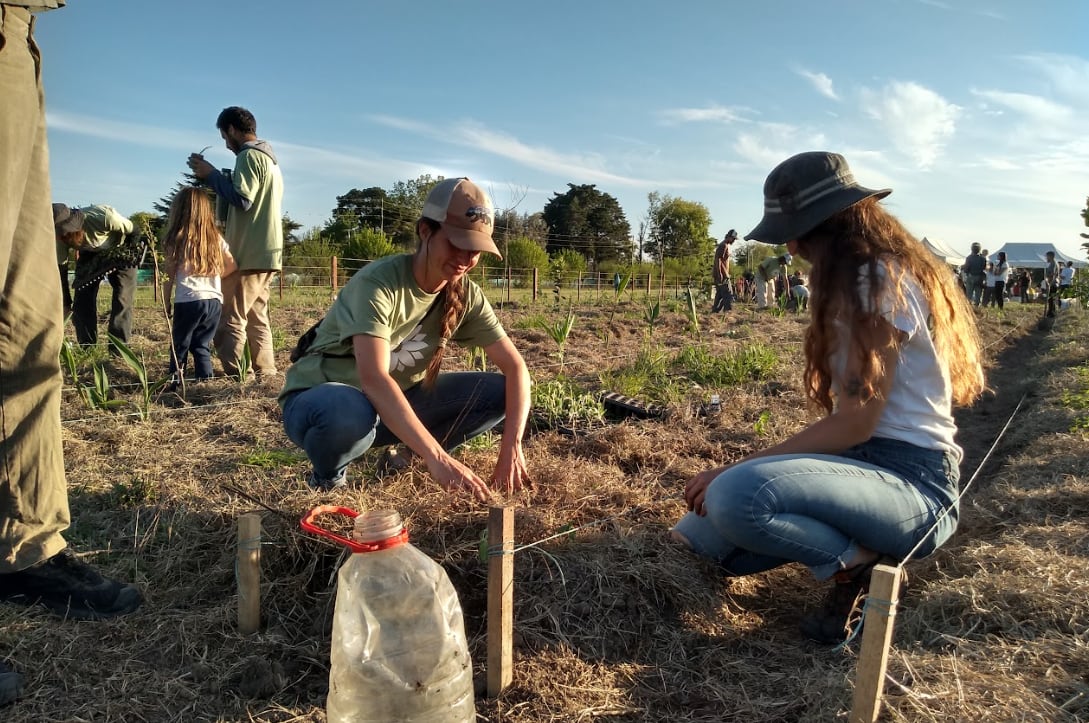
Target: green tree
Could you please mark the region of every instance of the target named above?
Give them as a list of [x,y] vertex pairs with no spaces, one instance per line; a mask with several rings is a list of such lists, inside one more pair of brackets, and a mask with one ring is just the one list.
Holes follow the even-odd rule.
[[433,177],[428,173],[413,179],[396,182],[386,195],[388,203],[385,212],[389,219],[383,227],[394,243],[408,249],[414,248],[416,240],[416,223],[420,216],[427,196],[435,185],[442,181],[444,177]]
[[297,243],[299,239],[295,232],[302,228],[302,224],[293,220],[289,215],[285,213],[282,218],[282,227],[283,239],[285,244]]
[[336,197],[337,204],[332,213],[332,219],[344,219],[347,228],[358,230],[365,228],[386,230],[385,219],[385,207],[388,201],[388,194],[384,189],[377,187],[371,187],[364,189],[352,189],[345,194]]
[[587,262],[585,257],[575,250],[568,248],[559,250],[550,255],[549,269],[552,275],[556,280],[561,280],[585,271],[587,267]]
[[632,252],[630,226],[617,200],[612,196],[597,190],[593,184],[568,184],[568,191],[562,194],[555,194],[545,206],[542,215],[549,232],[547,250],[551,255],[564,250],[576,251],[592,261],[595,268],[604,260],[630,260]]
[[343,261],[342,266],[345,270],[352,273],[362,267],[366,262],[397,253],[398,249],[385,234],[378,230],[367,228],[355,234],[342,248]]
[[[534,240],[524,237],[516,237],[506,241],[506,254],[504,259],[512,272],[512,277],[527,281],[532,278],[532,270],[536,269],[540,272],[549,269],[549,257],[546,251]],[[503,263],[496,261],[501,269]]]
[[648,224],[651,232],[643,250],[659,261],[664,258],[693,258],[698,263],[711,262],[715,243],[709,232],[711,221],[710,212],[704,204],[653,192],[648,195]]

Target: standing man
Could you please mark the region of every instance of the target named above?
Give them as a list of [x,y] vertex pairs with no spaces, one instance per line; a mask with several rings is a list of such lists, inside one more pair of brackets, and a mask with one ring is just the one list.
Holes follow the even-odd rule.
[[[56,239],[77,251],[72,308],[72,319],[78,343],[85,346],[97,345],[98,315],[98,297],[101,278],[105,276],[112,288],[111,307],[107,327],[108,333],[129,344],[131,333],[138,265],[141,256],[138,251],[133,254],[122,254],[122,248],[128,245],[135,247],[138,243],[131,236],[134,227],[132,222],[108,205],[94,205],[72,210],[64,204],[54,203],[52,208]],[[116,352],[111,345],[111,354]]]
[[986,257],[981,251],[981,244],[975,241],[971,246],[971,253],[966,257],[962,266],[965,276],[966,291],[970,302],[977,307],[981,304],[986,278]]
[[1046,263],[1044,277],[1047,283],[1047,306],[1046,317],[1054,317],[1056,314],[1056,309],[1058,294],[1059,272],[1058,265],[1055,259],[1055,255],[1053,251],[1047,251],[1045,254]]
[[1067,261],[1064,266],[1060,269],[1059,276],[1059,294],[1061,298],[1065,298],[1069,296],[1069,291],[1073,285],[1075,271],[1072,261]]
[[712,309],[712,313],[732,310],[732,295],[730,287],[730,277],[729,273],[730,261],[730,246],[737,237],[736,230],[730,229],[724,238],[716,247],[712,271],[712,278],[715,289],[715,296]]
[[225,238],[238,265],[238,270],[222,279],[223,305],[222,316],[213,342],[227,375],[237,375],[245,344],[249,343],[253,368],[259,379],[274,379],[277,373],[269,316],[270,283],[275,273],[281,270],[283,249],[282,212],[283,183],[281,170],[269,143],[257,138],[255,117],[248,110],[232,105],[218,115],[216,124],[226,145],[236,156],[235,169],[227,175],[217,170],[199,154],[191,154],[187,163],[196,176],[207,183],[229,207],[226,221]]
[[785,278],[786,268],[789,263],[788,254],[768,257],[757,266],[756,275],[758,284],[757,293],[757,309],[769,308],[776,299],[776,286],[780,277]]
[[[0,158],[5,172],[0,173],[0,358],[0,600],[20,604],[40,604],[68,618],[105,618],[133,612],[143,600],[137,588],[106,578],[69,551],[62,534],[70,522],[62,448],[60,412],[62,381],[58,359],[62,337],[61,294],[57,284],[56,255],[48,253],[55,237],[52,231],[44,101],[40,73],[40,56],[33,37],[33,11],[62,7],[64,0],[3,0],[0,4]],[[12,702],[21,694],[22,678],[0,661],[0,706]]]

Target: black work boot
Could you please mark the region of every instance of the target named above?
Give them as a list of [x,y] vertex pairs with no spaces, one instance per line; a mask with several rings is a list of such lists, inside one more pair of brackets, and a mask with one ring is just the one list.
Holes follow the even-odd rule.
[[15,672],[6,664],[0,660],[0,706],[6,705],[16,700],[22,695],[23,687],[22,677],[19,673]]
[[[897,565],[896,561],[889,557],[885,556],[837,573],[833,576],[834,584],[820,610],[804,618],[800,625],[801,632],[808,638],[817,642],[827,644],[838,644],[843,642],[856,632],[862,622],[862,612],[873,569],[878,564]],[[906,587],[906,573],[901,569],[901,590]]]
[[104,577],[92,567],[78,559],[70,549],[66,549],[48,559],[21,571],[0,575],[0,600],[26,605],[40,604],[55,613],[67,618],[89,620],[105,619],[127,614],[136,610],[142,602],[142,595],[136,587]]

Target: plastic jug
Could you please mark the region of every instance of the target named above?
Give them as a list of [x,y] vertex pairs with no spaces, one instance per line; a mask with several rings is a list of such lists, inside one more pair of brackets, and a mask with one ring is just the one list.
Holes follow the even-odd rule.
[[[391,510],[370,511],[359,514],[345,507],[323,506],[313,509],[302,521],[303,528],[346,545],[355,553],[340,567],[334,614],[327,716],[330,723],[392,722],[465,723],[476,719],[471,665],[460,602],[443,568],[411,544],[399,514]],[[315,526],[314,519],[321,514],[341,514],[356,518],[351,540]]]

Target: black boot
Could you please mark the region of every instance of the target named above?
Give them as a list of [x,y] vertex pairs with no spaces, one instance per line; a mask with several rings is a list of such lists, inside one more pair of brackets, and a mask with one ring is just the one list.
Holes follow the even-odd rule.
[[[834,583],[821,610],[803,618],[799,628],[806,637],[819,643],[838,644],[848,639],[862,623],[862,612],[873,569],[878,563],[895,566],[899,563],[889,557],[879,557],[871,562],[838,572],[833,577]],[[906,576],[902,580],[901,590],[905,587]]]

